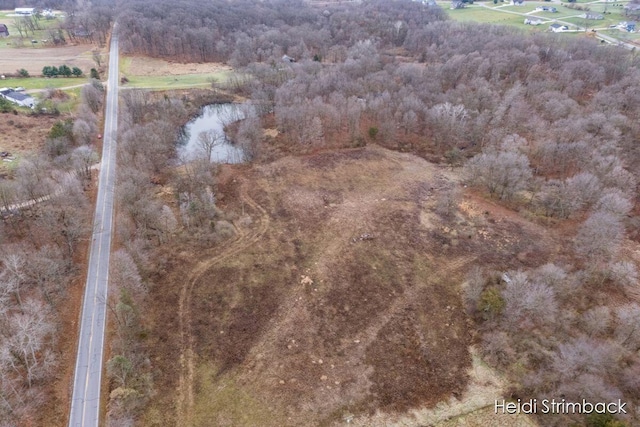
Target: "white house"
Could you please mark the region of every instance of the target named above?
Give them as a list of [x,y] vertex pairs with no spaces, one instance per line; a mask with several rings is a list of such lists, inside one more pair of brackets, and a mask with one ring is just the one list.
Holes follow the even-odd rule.
[[525,18],[524,20],[524,24],[527,25],[531,25],[535,26],[543,24],[545,22],[541,19],[533,18]]
[[591,12],[587,12],[582,16],[586,19],[591,20],[602,20],[604,19],[604,15],[597,13]]
[[17,92],[7,88],[2,88],[4,89],[0,89],[0,96],[20,106],[31,108],[35,106],[36,102],[34,98],[26,94]]
[[568,26],[555,23],[551,25],[550,26],[550,30],[553,32],[564,32],[569,30],[569,28]]
[[35,8],[15,8],[15,13],[16,15],[27,16],[31,16],[35,14]]

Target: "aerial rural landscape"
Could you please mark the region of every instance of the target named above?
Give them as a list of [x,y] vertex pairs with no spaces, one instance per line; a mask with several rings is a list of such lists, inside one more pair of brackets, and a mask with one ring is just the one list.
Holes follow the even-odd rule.
[[45,426],[271,426],[548,426],[631,427],[640,425],[640,56],[640,1],[405,0],[0,0],[0,427]]

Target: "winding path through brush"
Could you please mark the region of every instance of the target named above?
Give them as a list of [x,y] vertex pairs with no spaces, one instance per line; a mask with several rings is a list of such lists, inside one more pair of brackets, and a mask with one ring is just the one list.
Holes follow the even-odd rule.
[[193,409],[195,401],[193,389],[195,372],[195,356],[194,351],[195,341],[192,330],[192,313],[191,309],[192,295],[194,289],[203,275],[209,270],[252,246],[265,234],[269,227],[270,219],[266,210],[252,199],[246,192],[246,182],[241,182],[239,196],[241,202],[247,205],[255,213],[259,214],[259,225],[251,232],[235,227],[237,234],[234,240],[227,243],[218,254],[197,264],[185,282],[180,292],[178,316],[179,316],[179,344],[181,353],[179,366],[180,370],[176,401],[177,421],[177,426],[190,426],[193,422]]

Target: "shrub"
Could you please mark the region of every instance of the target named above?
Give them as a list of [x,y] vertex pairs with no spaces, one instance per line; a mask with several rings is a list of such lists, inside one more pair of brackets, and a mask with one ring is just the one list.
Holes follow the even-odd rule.
[[234,236],[235,230],[232,224],[224,220],[220,220],[215,223],[214,230],[217,237],[222,240],[225,240]]
[[373,140],[375,140],[378,134],[379,130],[377,127],[370,127],[368,131],[369,137]]
[[506,305],[505,301],[497,287],[493,286],[486,289],[482,292],[478,305],[478,310],[482,313],[482,317],[486,320],[491,320],[501,315]]
[[615,419],[611,414],[592,414],[587,417],[586,422],[586,427],[626,427],[624,423]]

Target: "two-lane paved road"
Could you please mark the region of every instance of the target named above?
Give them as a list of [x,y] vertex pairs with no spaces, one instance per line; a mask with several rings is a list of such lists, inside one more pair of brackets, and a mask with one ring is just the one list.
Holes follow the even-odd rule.
[[77,356],[69,422],[69,427],[97,427],[100,419],[100,397],[104,340],[106,324],[106,304],[113,215],[115,181],[118,98],[118,39],[114,29],[110,49],[109,72],[102,157],[99,178],[93,236],[91,244],[87,278],[81,318]]

